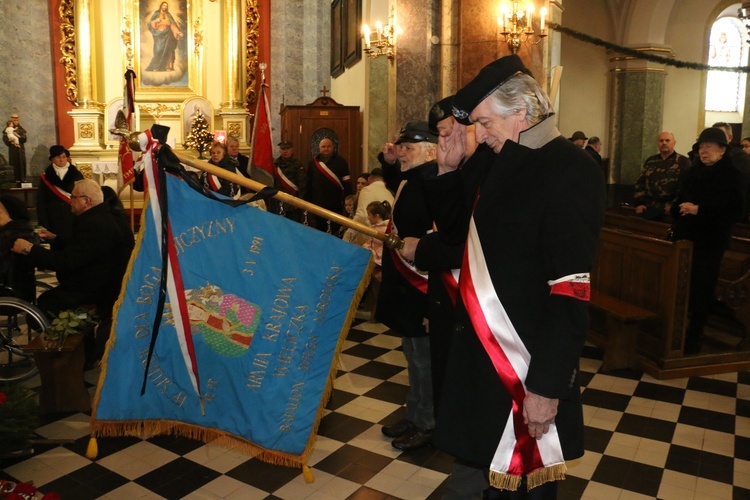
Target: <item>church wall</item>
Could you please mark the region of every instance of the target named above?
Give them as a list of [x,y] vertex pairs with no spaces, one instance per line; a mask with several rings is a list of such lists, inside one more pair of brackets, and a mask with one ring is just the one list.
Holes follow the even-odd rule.
[[[47,0],[27,0],[15,2],[3,2],[3,28],[0,32],[0,45],[4,48],[0,53],[0,103],[0,116],[3,128],[11,113],[19,113],[21,125],[27,130],[28,140],[25,146],[27,162],[27,175],[37,175],[49,164],[48,157],[49,147],[56,143],[56,128],[54,116],[54,94],[52,81],[51,64],[50,20]],[[8,155],[7,146],[0,144],[0,150],[7,161]]]

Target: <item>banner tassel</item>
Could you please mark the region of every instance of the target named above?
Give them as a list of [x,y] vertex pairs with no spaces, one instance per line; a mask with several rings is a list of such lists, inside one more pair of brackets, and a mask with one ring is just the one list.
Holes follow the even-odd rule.
[[91,460],[95,460],[98,455],[98,446],[97,442],[96,437],[92,436],[89,440],[85,456]]
[[307,484],[310,484],[314,482],[314,476],[311,469],[308,465],[306,465],[306,464],[302,466],[303,475],[304,479]]

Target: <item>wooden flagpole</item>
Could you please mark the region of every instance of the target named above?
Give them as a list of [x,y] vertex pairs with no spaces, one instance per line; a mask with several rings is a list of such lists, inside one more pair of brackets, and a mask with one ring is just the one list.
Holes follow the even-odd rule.
[[[396,234],[385,234],[371,227],[284,192],[278,191],[273,197],[282,202],[296,207],[327,219],[384,242],[387,247],[393,249],[399,249],[403,247],[403,242]],[[241,185],[255,192],[259,192],[268,186],[261,183],[209,163],[205,161],[198,160],[172,150],[172,152],[180,162],[231,182]],[[131,149],[140,151],[141,147],[138,141],[138,132],[134,132],[130,136],[129,142]]]

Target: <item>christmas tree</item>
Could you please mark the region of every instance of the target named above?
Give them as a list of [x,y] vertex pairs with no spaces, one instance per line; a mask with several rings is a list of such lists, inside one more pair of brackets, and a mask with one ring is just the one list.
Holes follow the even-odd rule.
[[199,154],[198,159],[204,160],[203,152],[209,149],[214,140],[214,135],[208,129],[208,124],[203,114],[197,110],[196,115],[192,120],[191,131],[186,138],[186,142],[182,145],[187,149],[195,149]]

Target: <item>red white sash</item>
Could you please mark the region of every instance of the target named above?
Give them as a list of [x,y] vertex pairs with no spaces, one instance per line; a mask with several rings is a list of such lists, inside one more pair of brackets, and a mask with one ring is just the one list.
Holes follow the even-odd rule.
[[[411,285],[422,293],[426,294],[428,285],[428,273],[418,270],[413,262],[406,260],[396,249],[390,249],[392,260],[396,269]],[[385,233],[389,234],[399,234],[391,218]]]
[[276,171],[280,182],[286,191],[290,192],[291,194],[296,195],[299,191],[298,187],[288,178],[280,168],[276,167]]
[[442,280],[449,297],[454,307],[455,306],[458,292],[458,286],[460,275],[460,269],[454,269],[450,270],[441,271],[440,274],[441,280]]
[[[167,293],[172,308],[174,325],[177,335],[177,340],[192,387],[200,399],[201,396],[200,381],[196,356],[191,331],[189,327],[189,317],[180,267],[172,233],[171,225],[167,218],[167,238],[168,256]],[[148,200],[155,228],[157,242],[162,242],[162,220],[169,214],[162,214],[159,199],[161,188],[159,184],[158,166],[155,155],[160,146],[158,141],[152,138],[150,130],[146,130],[139,135],[139,141],[143,152],[142,157]]]
[[526,394],[525,382],[531,357],[513,325],[498,297],[490,277],[473,218],[472,218],[461,272],[460,293],[476,333],[493,364],[501,381],[513,400],[512,408],[490,467],[490,484],[497,489],[517,490],[520,485],[522,476],[527,476],[527,484],[529,489],[549,481],[564,479],[566,468],[555,423],[550,425],[549,430],[539,441],[531,437],[523,418],[523,404]]
[[50,190],[54,194],[63,201],[67,203],[67,204],[71,204],[71,194],[62,189],[55,185],[50,182],[43,173],[39,175],[41,179],[44,183]]
[[[342,182],[334,172],[324,163],[320,161],[314,157],[313,159],[318,170],[331,182],[337,186],[343,191],[344,189]],[[349,180],[348,176],[343,180]]]

